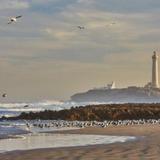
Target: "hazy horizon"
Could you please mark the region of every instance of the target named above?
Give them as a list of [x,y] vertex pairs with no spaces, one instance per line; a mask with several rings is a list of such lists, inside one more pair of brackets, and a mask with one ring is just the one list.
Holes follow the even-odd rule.
[[[52,99],[60,99],[65,100],[75,93],[85,91],[91,88],[103,86],[115,80],[117,87],[138,86],[143,86],[151,80],[151,57],[155,49],[160,57],[160,51],[159,47],[160,41],[160,20],[159,16],[160,10],[160,1],[156,0],[134,0],[123,0],[119,1],[115,0],[1,0],[0,13],[0,93],[6,92],[9,97],[5,100],[0,99],[0,101],[25,101]],[[9,17],[21,15],[23,16],[16,24],[7,25]],[[85,26],[85,30],[79,30],[77,26]]]

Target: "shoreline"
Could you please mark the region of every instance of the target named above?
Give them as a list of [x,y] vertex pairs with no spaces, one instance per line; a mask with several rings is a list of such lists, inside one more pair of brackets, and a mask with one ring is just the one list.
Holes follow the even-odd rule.
[[[160,141],[160,127],[157,125],[144,125],[142,126],[122,126],[103,128],[86,128],[78,130],[62,131],[54,132],[53,134],[57,133],[70,134],[92,134],[105,135],[134,136],[139,136],[137,137],[145,136],[145,138],[139,138],[138,140],[134,141],[130,141],[123,143],[118,143],[103,145],[99,145],[79,147],[73,147],[57,148],[51,149],[53,148],[45,149],[40,149],[25,151],[16,151],[0,154],[0,159],[14,160],[18,159],[21,160],[25,160],[29,157],[30,160],[35,160],[40,159],[38,160],[44,159],[42,160],[55,159],[64,159],[68,160],[73,159],[73,160],[79,157],[79,159],[98,159],[102,160],[107,158],[107,160],[118,159],[128,159],[148,158],[157,160],[160,155],[158,151],[160,146],[159,147]],[[13,156],[16,157],[16,158],[13,158]]]
[[[16,150],[21,151],[38,150],[43,148],[44,149],[53,148],[51,149],[61,148],[80,147],[90,146],[105,145],[116,143],[124,143],[130,141],[136,141],[138,138],[134,136],[122,136],[116,135],[96,134],[91,134],[93,133],[85,134],[78,134],[81,129],[77,129],[77,133],[74,133],[74,130],[61,130],[45,132],[40,132],[28,134],[17,135],[3,139],[0,140],[0,153],[5,153],[16,151]],[[65,131],[67,132],[69,133],[65,133]],[[18,145],[18,146],[15,145],[19,144]]]

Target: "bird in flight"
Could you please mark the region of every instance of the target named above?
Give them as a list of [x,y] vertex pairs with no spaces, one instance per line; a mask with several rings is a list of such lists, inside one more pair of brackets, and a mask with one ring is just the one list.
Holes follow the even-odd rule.
[[12,22],[17,22],[17,19],[21,18],[23,16],[16,16],[18,17],[14,17],[10,18],[10,19],[8,23],[9,24],[14,23]]
[[3,94],[2,95],[3,98],[7,97],[7,94],[5,93]]
[[28,108],[29,106],[30,105],[25,105],[24,108]]
[[116,25],[116,22],[113,22],[109,24],[108,23],[107,27],[110,26]]
[[83,26],[77,26],[77,28],[81,29],[79,30],[84,30],[86,28]]

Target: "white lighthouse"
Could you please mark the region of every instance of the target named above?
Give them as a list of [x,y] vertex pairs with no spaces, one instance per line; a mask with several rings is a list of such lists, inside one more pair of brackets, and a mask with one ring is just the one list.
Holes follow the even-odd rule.
[[152,87],[155,88],[159,88],[158,75],[158,56],[156,52],[154,50],[154,53],[152,57]]

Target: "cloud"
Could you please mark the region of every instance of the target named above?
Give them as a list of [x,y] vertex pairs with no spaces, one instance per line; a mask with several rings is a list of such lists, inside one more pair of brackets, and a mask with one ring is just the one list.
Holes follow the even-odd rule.
[[27,1],[23,0],[1,0],[0,10],[11,9],[24,9],[29,8],[29,3]]
[[34,12],[38,12],[46,14],[55,13],[63,10],[69,5],[75,3],[75,0],[66,0],[68,1],[64,0],[39,0],[41,1],[37,0],[32,0],[30,4],[31,4],[31,6],[30,10]]
[[[129,83],[143,84],[148,79],[150,72],[150,58],[153,50],[159,50],[160,36],[160,21],[158,8],[160,4],[159,0],[144,0],[138,1],[124,0],[120,1],[116,0],[25,0],[27,1],[19,0],[2,0],[0,8],[2,16],[17,15],[17,9],[25,9],[20,11],[24,16],[19,22],[9,26],[6,25],[6,21],[1,18],[0,33],[0,72],[3,76],[0,76],[1,84],[14,94],[17,87],[26,97],[27,93],[30,98],[38,96],[48,95],[53,96],[70,96],[73,91],[78,91],[98,85],[99,86],[113,80],[118,80],[120,85],[125,86]],[[76,27],[79,25],[85,26],[85,30],[80,30]],[[109,25],[114,21],[116,25]],[[136,80],[139,76],[140,81]],[[37,81],[40,81],[38,85]]]
[[48,34],[46,35],[52,38],[55,38],[57,40],[73,40],[73,38],[76,38],[77,34],[76,32],[72,31],[68,31],[63,29],[63,30],[56,29],[56,30],[53,28],[46,28],[45,30],[44,28],[44,33]]
[[102,0],[96,1],[98,0],[93,0],[94,2],[94,8],[101,10],[106,11],[113,13],[126,13],[130,14],[137,13],[142,13],[153,12],[159,10],[160,4],[160,2],[157,0],[134,0],[134,2],[131,0]]

